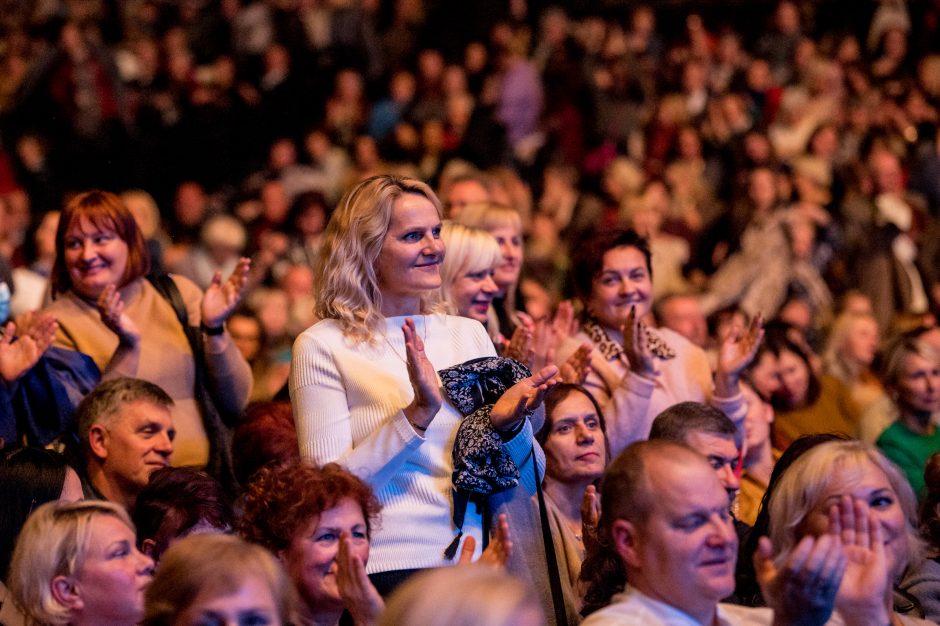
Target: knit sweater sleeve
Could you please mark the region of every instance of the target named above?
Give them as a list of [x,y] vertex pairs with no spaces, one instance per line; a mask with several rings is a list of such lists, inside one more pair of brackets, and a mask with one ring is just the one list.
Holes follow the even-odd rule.
[[[224,341],[218,342],[222,345],[206,345],[205,353],[206,365],[214,398],[229,415],[240,415],[248,403],[252,388],[253,380],[250,366],[240,352],[231,337],[226,332]],[[201,319],[201,305],[203,293],[195,283],[183,276],[173,274],[173,279],[180,291],[187,309],[188,321],[191,326],[199,326]]]
[[[381,489],[403,466],[424,440],[410,425],[401,409],[405,404],[395,403],[395,396],[401,396],[401,390],[392,388],[382,390],[382,380],[373,380],[375,398],[387,397],[388,402],[371,406],[360,405],[355,417],[350,402],[351,393],[339,362],[351,352],[335,344],[342,341],[341,337],[307,331],[295,340],[290,377],[290,390],[301,456],[318,464],[338,462],[365,480],[376,490]],[[354,430],[363,436],[354,439]]]

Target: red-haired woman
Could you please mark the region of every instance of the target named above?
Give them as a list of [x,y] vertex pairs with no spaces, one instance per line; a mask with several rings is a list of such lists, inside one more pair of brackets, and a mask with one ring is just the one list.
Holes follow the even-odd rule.
[[320,469],[304,461],[294,461],[280,466],[268,466],[258,472],[248,486],[244,498],[244,512],[240,525],[241,534],[248,540],[266,547],[279,558],[298,593],[299,601],[292,623],[303,625],[337,625],[344,611],[348,609],[355,623],[374,623],[385,604],[364,573],[369,554],[369,541],[381,507],[371,489],[362,481],[336,464],[327,464]]
[[[64,207],[56,234],[56,256],[51,277],[53,302],[48,309],[60,323],[54,345],[82,352],[93,359],[105,378],[127,376],[144,379],[162,387],[174,400],[173,419],[177,434],[172,462],[176,465],[218,467],[227,448],[218,434],[224,425],[208,421],[197,398],[197,358],[175,308],[145,277],[151,267],[143,238],[132,214],[117,195],[95,189],[76,196]],[[206,385],[222,414],[237,416],[248,401],[251,383],[251,370],[225,330],[224,323],[240,300],[247,284],[249,261],[243,258],[230,278],[224,283],[217,274],[205,294],[192,282],[180,276],[172,277],[191,327],[200,328],[207,375]]]

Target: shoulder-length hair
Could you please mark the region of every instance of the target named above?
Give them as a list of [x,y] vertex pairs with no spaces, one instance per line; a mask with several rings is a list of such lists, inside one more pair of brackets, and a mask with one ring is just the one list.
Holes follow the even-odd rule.
[[65,239],[72,227],[84,218],[97,228],[112,231],[128,245],[128,258],[120,287],[147,274],[150,269],[150,260],[143,236],[135,218],[120,197],[107,191],[92,190],[77,195],[68,202],[61,214],[55,238],[56,256],[50,276],[52,297],[70,291],[73,285],[64,257]]
[[790,553],[804,535],[807,516],[821,505],[846,478],[860,475],[866,463],[871,463],[885,475],[903,510],[908,541],[908,563],[922,555],[922,544],[915,529],[917,525],[917,508],[916,499],[910,484],[897,467],[874,447],[856,440],[838,440],[819,444],[801,455],[783,474],[768,502],[770,521],[768,533],[777,556],[784,557]]
[[566,398],[575,393],[581,393],[590,401],[594,408],[604,440],[606,454],[605,465],[611,461],[611,454],[607,432],[607,424],[601,407],[597,400],[587,388],[579,384],[567,383],[559,383],[550,389],[544,398],[545,420],[542,427],[535,435],[537,442],[544,448],[547,440],[552,430],[555,419],[555,410]]
[[[428,185],[415,179],[380,174],[358,184],[341,199],[326,228],[324,243],[315,267],[317,291],[315,305],[316,318],[337,320],[345,336],[357,342],[372,341],[383,326],[382,297],[375,265],[389,228],[395,202],[406,194],[417,194],[429,200],[441,217],[442,209],[440,201]],[[423,299],[421,305],[423,312],[432,312],[432,307]]]
[[866,322],[873,323],[877,327],[877,320],[871,315],[864,313],[843,313],[834,321],[822,355],[823,367],[825,372],[838,378],[850,385],[869,364],[861,364],[852,362],[845,354],[848,343],[853,333],[857,327]]
[[280,625],[289,623],[291,608],[294,597],[292,586],[278,561],[264,548],[231,535],[205,534],[189,536],[174,543],[166,552],[155,577],[146,590],[143,626],[173,626],[184,611],[188,609],[199,595],[206,593],[221,597],[235,593],[247,579],[257,579],[269,589],[278,611]]
[[68,503],[53,501],[40,506],[28,518],[21,532],[14,551],[8,579],[9,588],[18,607],[29,617],[38,623],[56,626],[66,626],[72,617],[71,609],[58,601],[52,593],[52,580],[58,576],[73,576],[81,571],[87,553],[92,524],[97,516],[110,516],[116,518],[133,530],[134,526],[124,508],[107,501],[83,501]]
[[37,447],[3,449],[0,455],[0,491],[3,495],[3,505],[0,509],[0,581],[6,580],[10,562],[16,539],[31,511],[39,505],[59,499],[64,485],[69,466],[64,456],[51,450]]
[[440,269],[442,285],[439,295],[448,314],[458,314],[452,295],[452,289],[456,280],[463,275],[493,269],[498,265],[502,257],[498,243],[493,235],[482,229],[470,227],[454,222],[448,221],[443,224],[441,235],[447,253]]

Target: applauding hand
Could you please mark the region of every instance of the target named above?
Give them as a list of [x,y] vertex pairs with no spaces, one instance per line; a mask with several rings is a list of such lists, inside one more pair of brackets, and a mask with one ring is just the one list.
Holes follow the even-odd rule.
[[846,569],[847,559],[840,540],[828,535],[819,537],[807,536],[802,539],[778,568],[772,560],[772,547],[768,537],[762,537],[753,558],[757,578],[769,606],[774,609],[774,625],[820,626],[828,621],[833,611],[838,588]]
[[543,368],[531,376],[520,381],[508,389],[495,403],[490,414],[490,419],[495,429],[501,431],[509,431],[525,419],[527,411],[532,411],[541,405],[545,394],[557,381],[558,368],[552,364]]
[[645,323],[636,317],[636,306],[631,306],[627,320],[622,329],[623,335],[623,349],[629,363],[630,369],[636,374],[649,378],[655,377],[657,372],[653,355],[647,339],[648,330]]
[[[512,553],[512,544],[508,516],[502,512],[498,517],[488,545],[476,563],[487,565],[501,569],[505,568]],[[471,564],[472,556],[476,548],[476,540],[471,536],[467,536],[463,543],[458,561],[458,565]]]
[[140,331],[137,326],[125,312],[125,304],[120,293],[114,284],[105,287],[97,301],[97,307],[103,323],[118,336],[120,342],[125,345],[136,346],[140,338]]
[[411,404],[404,409],[405,416],[414,428],[423,434],[441,407],[443,400],[436,370],[427,357],[422,339],[418,336],[413,318],[406,318],[402,331],[404,336],[409,377],[414,391],[414,398]]
[[216,272],[211,283],[203,296],[201,307],[201,317],[203,325],[209,328],[218,328],[225,322],[245,295],[248,286],[251,261],[247,258],[241,258],[229,278],[223,284],[220,272]]
[[721,397],[728,397],[739,393],[738,381],[742,372],[752,361],[763,339],[764,333],[762,316],[758,313],[752,320],[748,328],[743,332],[732,332],[721,340],[721,344],[719,348],[715,380],[716,386],[716,394]]
[[3,334],[0,338],[0,378],[7,384],[12,383],[23,375],[37,363],[39,359],[52,343],[57,325],[54,318],[48,316],[52,323],[35,330],[35,334],[23,334],[14,343],[13,339],[16,333],[16,325],[12,322],[8,322],[3,329]]
[[352,549],[352,539],[348,530],[343,530],[340,536],[338,552],[336,560],[336,581],[338,590],[344,606],[348,611],[356,626],[370,626],[377,623],[379,616],[385,607],[383,599],[371,582],[365,570],[365,565],[359,555],[355,554]]

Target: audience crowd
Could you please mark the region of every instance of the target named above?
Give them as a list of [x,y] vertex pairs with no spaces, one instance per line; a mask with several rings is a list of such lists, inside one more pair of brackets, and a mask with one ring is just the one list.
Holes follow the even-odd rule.
[[639,3],[525,0],[31,0],[0,5],[0,626],[261,624],[346,625],[800,624],[911,625],[940,622],[940,2],[907,0]]

